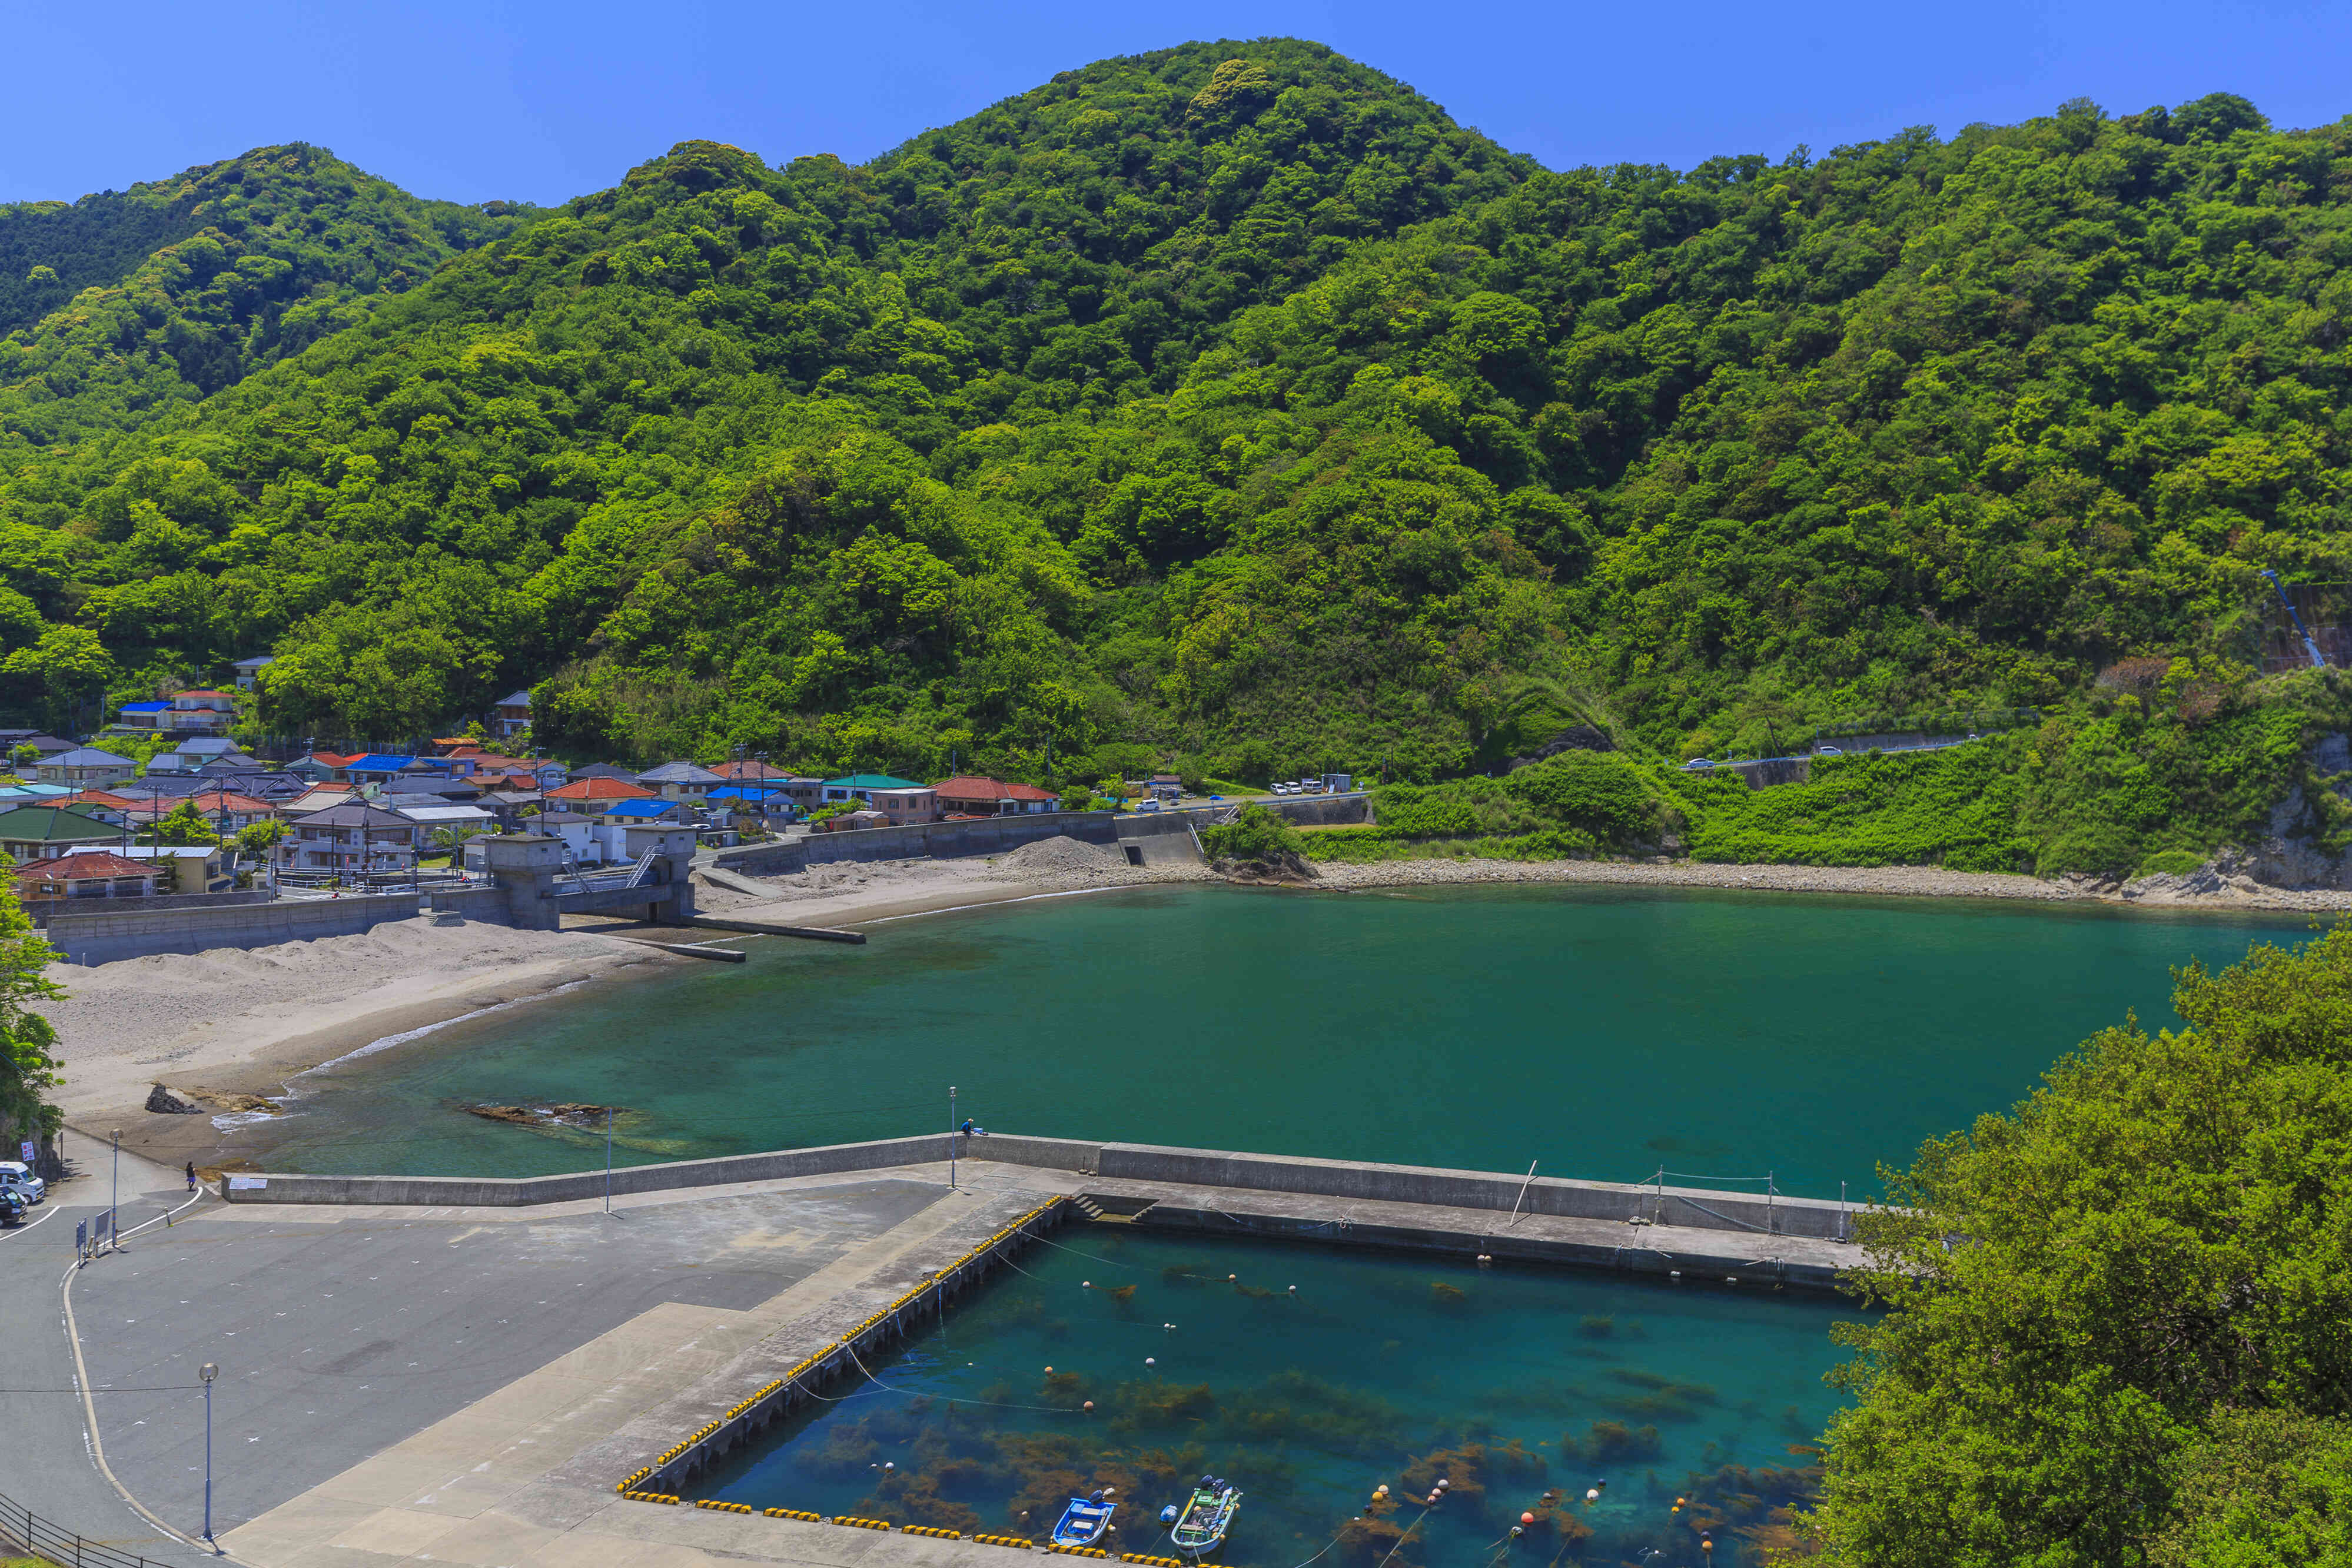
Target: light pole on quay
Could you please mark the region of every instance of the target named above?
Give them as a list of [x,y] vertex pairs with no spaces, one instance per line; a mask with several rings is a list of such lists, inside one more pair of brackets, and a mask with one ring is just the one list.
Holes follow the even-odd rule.
[[110,1250],[119,1251],[119,1169],[121,1131],[119,1128],[110,1131],[110,1140],[112,1148],[110,1209],[108,1215],[108,1232]]
[[956,1089],[954,1086],[950,1087],[949,1145],[950,1155],[950,1189],[956,1191],[957,1184],[956,1167],[958,1124],[956,1119]]
[[218,1545],[214,1540],[212,1521],[212,1388],[220,1370],[216,1363],[205,1363],[198,1370],[205,1394],[205,1509],[204,1540],[209,1544]]

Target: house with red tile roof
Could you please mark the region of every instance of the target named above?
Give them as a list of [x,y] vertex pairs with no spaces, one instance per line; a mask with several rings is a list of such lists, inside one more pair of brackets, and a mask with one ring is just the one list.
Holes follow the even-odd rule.
[[102,849],[83,849],[12,868],[10,873],[19,898],[27,902],[68,899],[146,897],[153,894],[157,875],[155,867]]
[[544,793],[549,801],[596,802],[654,797],[656,792],[640,785],[630,780],[608,777],[584,777]]
[[1054,792],[1031,785],[974,775],[961,775],[942,781],[931,787],[941,813],[970,816],[992,816],[1049,812],[1058,809],[1059,796]]

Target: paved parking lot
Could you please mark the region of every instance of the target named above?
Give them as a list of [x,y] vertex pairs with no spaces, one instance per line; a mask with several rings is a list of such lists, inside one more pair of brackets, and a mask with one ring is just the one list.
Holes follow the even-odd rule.
[[[414,1212],[203,1206],[186,1222],[135,1238],[123,1255],[100,1260],[79,1273],[71,1296],[110,1462],[142,1503],[193,1534],[203,1521],[204,1408],[195,1369],[208,1360],[223,1369],[214,1394],[214,1527],[221,1534],[651,1309],[668,1302],[737,1310],[751,1308],[932,1203],[943,1185],[894,1177],[801,1190],[702,1198],[686,1193],[602,1212],[470,1219]],[[49,1307],[37,1331],[58,1340],[53,1270]],[[69,1258],[71,1222],[61,1221]]]

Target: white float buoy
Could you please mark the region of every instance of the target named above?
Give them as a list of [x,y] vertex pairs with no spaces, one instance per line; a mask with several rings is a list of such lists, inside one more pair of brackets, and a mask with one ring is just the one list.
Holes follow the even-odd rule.
[[1156,1365],[1156,1358],[1147,1357],[1144,1364],[1148,1366],[1152,1366]]

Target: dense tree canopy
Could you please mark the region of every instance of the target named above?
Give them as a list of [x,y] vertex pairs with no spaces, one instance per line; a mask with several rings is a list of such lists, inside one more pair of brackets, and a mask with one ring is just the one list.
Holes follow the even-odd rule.
[[[1861,710],[2081,704],[2095,673],[2128,656],[2188,661],[2222,698],[2177,710],[2184,725],[2245,710],[2253,571],[2334,574],[2343,505],[2347,125],[2284,133],[2228,95],[2118,119],[2079,101],[2030,124],[1701,164],[1544,172],[1461,127],[1409,89],[1310,44],[1202,44],[1089,66],[856,168],[820,156],[773,168],[734,148],[692,142],[555,212],[459,215],[405,199],[308,149],[270,149],[204,174],[225,193],[178,222],[240,214],[249,227],[170,235],[105,300],[87,295],[0,342],[24,445],[0,486],[0,703],[49,715],[274,649],[265,721],[280,731],[385,741],[419,735],[534,685],[541,742],[574,754],[760,752],[814,766],[991,767],[1088,779],[1104,747],[1139,746],[1205,774],[1252,779],[1329,763],[1426,781],[1491,765],[1588,718],[1655,756],[1764,754],[1812,722]],[[336,215],[308,254],[269,239],[307,193]]]
[[1959,1568],[1979,1564],[2320,1564],[2352,1557],[2352,931],[2332,931],[2297,953],[2265,945],[2223,973],[2182,970],[2174,1005],[2189,1027],[2150,1035],[2133,1022],[2094,1037],[2017,1110],[1928,1145],[1889,1191],[1896,1208],[1864,1219],[1863,1283],[1892,1310],[1848,1336],[1860,1353],[1846,1375],[1860,1402],[1832,1423],[1825,1489],[1813,1522],[1830,1563]]

